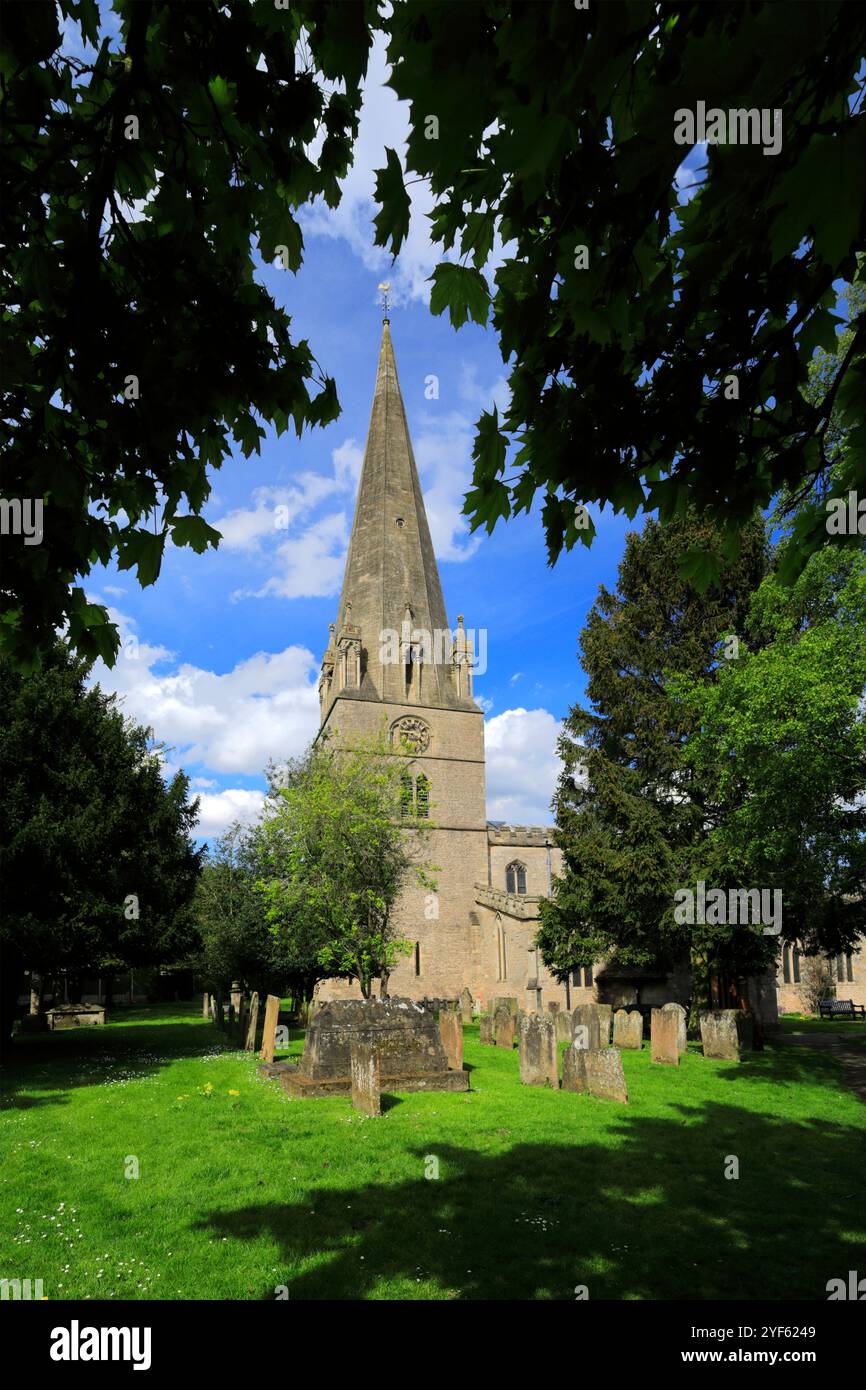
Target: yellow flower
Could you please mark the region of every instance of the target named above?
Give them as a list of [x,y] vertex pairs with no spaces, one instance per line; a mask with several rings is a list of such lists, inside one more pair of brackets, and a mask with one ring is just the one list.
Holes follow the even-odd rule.
[[235,1096],[239,1096],[240,1092],[234,1089],[230,1089],[228,1092],[229,1095]]

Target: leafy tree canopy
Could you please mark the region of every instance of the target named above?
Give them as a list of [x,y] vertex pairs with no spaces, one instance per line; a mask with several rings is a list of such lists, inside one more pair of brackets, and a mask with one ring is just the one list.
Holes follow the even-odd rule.
[[[833,412],[851,429],[850,479],[866,483],[866,315],[861,301],[837,369],[821,390],[804,391],[814,348],[836,350],[835,281],[864,282],[866,115],[863,110],[866,11],[846,3],[711,5],[684,0],[588,4],[470,0],[457,6],[407,0],[387,20],[393,89],[411,105],[406,172],[428,179],[435,198],[433,233],[454,256],[434,273],[431,308],[459,324],[492,320],[511,371],[508,409],[481,415],[476,439],[474,484],[465,508],[475,528],[522,511],[540,494],[550,558],[594,534],[575,505],[610,505],[633,518],[640,506],[667,519],[694,507],[722,525],[732,555],[740,528],[783,489],[802,494],[826,470]],[[723,110],[722,143],[708,143],[706,169],[693,171],[694,196],[681,203],[676,175],[689,149],[674,138],[680,112],[696,112]],[[378,240],[398,252],[406,230],[406,193],[390,162],[379,183]],[[727,121],[736,112],[768,112],[766,131],[753,143],[731,143]],[[717,551],[682,556],[683,570],[702,586],[720,575]],[[805,529],[793,558],[800,564],[821,541],[820,528]],[[778,111],[779,148],[770,131]]]
[[274,935],[315,942],[320,976],[340,976],[357,979],[364,997],[369,997],[373,978],[387,978],[394,963],[412,947],[399,933],[394,911],[399,896],[412,881],[433,888],[423,856],[430,823],[411,818],[403,798],[403,779],[409,758],[392,754],[384,734],[374,739],[343,744],[317,743],[302,759],[291,762],[274,787],[260,827],[267,869],[260,882]]
[[[189,4],[152,0],[113,0],[121,31],[116,40],[96,0],[10,0],[4,7],[1,78],[5,195],[2,200],[4,362],[2,415],[10,441],[3,447],[3,498],[44,498],[43,539],[37,546],[6,541],[1,634],[6,651],[29,663],[65,623],[71,643],[85,655],[113,661],[119,636],[104,607],[87,602],[77,579],[113,558],[146,586],[156,579],[167,540],[202,551],[220,539],[200,514],[210,490],[209,475],[237,445],[246,457],[259,450],[264,421],[282,430],[326,423],[339,412],[334,382],[320,369],[307,342],[292,340],[290,319],[253,275],[257,256],[297,271],[304,245],[295,210],[318,195],[334,206],[351,154],[370,37],[367,21],[373,5],[235,0]],[[95,51],[91,59],[72,56],[60,19]]]

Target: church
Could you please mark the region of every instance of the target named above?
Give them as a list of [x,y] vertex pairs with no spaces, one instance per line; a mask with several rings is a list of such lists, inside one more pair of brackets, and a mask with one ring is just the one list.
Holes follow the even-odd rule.
[[[436,895],[412,884],[398,903],[397,927],[414,947],[391,971],[389,993],[412,998],[455,998],[465,987],[484,1007],[496,996],[511,996],[526,1011],[541,1011],[552,1001],[567,1009],[598,999],[620,1008],[687,1001],[692,990],[689,972],[621,972],[613,963],[580,969],[561,985],[549,974],[533,944],[539,921],[539,898],[548,895],[563,860],[551,827],[517,826],[488,821],[486,814],[484,716],[473,696],[473,651],[462,613],[450,629],[399,383],[388,318],[384,323],[366,445],[336,622],[331,625],[319,681],[320,731],[336,741],[376,737],[385,726],[394,751],[412,747],[412,759],[405,793],[415,815],[429,816],[432,832],[425,856],[435,867]],[[357,983],[331,980],[321,983],[316,994],[323,1000],[358,996]]]

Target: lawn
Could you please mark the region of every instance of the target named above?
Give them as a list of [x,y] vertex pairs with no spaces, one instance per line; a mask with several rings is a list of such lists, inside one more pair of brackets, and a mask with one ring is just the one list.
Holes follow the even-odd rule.
[[[292,1299],[572,1299],[576,1285],[587,1285],[590,1299],[826,1298],[826,1281],[866,1267],[866,1219],[861,1196],[866,1157],[866,1107],[843,1085],[837,1060],[804,1048],[771,1046],[739,1065],[704,1059],[693,1044],[678,1070],[651,1065],[648,1052],[623,1054],[631,1101],[627,1107],[580,1096],[519,1086],[517,1054],[479,1046],[477,1026],[465,1029],[466,1062],[471,1066],[471,1093],[392,1096],[381,1119],[361,1119],[346,1099],[291,1101],[256,1074],[256,1058],[232,1049],[197,1010],[177,1005],[121,1015],[105,1028],[27,1037],[5,1075],[0,1122],[4,1158],[0,1180],[1,1277],[41,1279],[48,1298],[272,1299],[281,1285]],[[725,1178],[729,1155],[739,1159],[739,1179]]]

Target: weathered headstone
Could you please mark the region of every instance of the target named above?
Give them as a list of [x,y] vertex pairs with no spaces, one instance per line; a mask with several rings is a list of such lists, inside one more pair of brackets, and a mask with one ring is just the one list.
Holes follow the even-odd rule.
[[498,996],[493,999],[491,1007],[491,1012],[495,1015],[500,1008],[509,1011],[516,1019],[519,1009],[518,1001],[516,997],[510,996]]
[[203,994],[202,1017],[203,1019],[207,1019],[210,1014],[210,997],[208,993]]
[[748,1048],[751,1044],[752,1021],[749,1016],[738,1010],[727,1009],[700,1012],[701,1039],[704,1056],[724,1059],[739,1060],[741,1051]]
[[479,1040],[481,1044],[488,1045],[495,1045],[494,1028],[494,1020],[492,1016],[488,1014],[481,1014],[479,1021]]
[[498,1007],[494,1015],[494,1035],[496,1046],[513,1050],[517,1021],[515,1013],[506,1008]]
[[274,1059],[276,1032],[281,1001],[278,996],[268,995],[266,1005],[262,1042],[260,1056],[263,1062],[272,1063]]
[[641,1050],[643,1043],[643,1018],[639,1011],[627,1011],[621,1008],[613,1015],[613,1045],[618,1048],[633,1050]]
[[[465,1091],[469,1089],[469,1072],[449,1068],[436,1018],[415,1001],[398,997],[382,999],[336,1001],[324,1004],[316,1012],[305,1035],[303,1056],[299,1065],[284,1062],[261,1070],[279,1078],[286,1093],[295,1099],[350,1094],[350,1050],[353,1042],[371,1042],[380,1063],[380,1084],[384,1091]],[[459,1014],[451,1014],[460,1026]]]
[[239,1014],[242,993],[241,984],[233,980],[230,991],[230,1001],[235,1010],[235,1015]]
[[598,1012],[593,1004],[576,1006],[572,1014],[572,1038],[575,1044],[582,1050],[598,1050],[601,1045],[601,1027]]
[[253,992],[250,1000],[248,1018],[246,1026],[246,1032],[243,1044],[245,1050],[254,1052],[258,1022],[259,1000],[258,992]]
[[577,1049],[573,1046],[566,1049],[563,1055],[563,1067],[562,1088],[624,1103],[628,1103],[628,1093],[622,1065],[621,1052],[615,1047],[598,1050]]
[[547,1009],[550,1014],[556,1014],[560,1009],[560,1005],[558,1001],[551,1001],[553,1000],[547,1002]]
[[556,1042],[556,1029],[553,1015],[524,1014],[520,1017],[518,1036],[520,1081],[525,1085],[548,1086],[558,1090],[558,1056]]
[[460,994],[460,1010],[463,1024],[471,1024],[473,1015],[473,998],[471,992],[465,987]]
[[440,1036],[446,1056],[449,1069],[462,1070],[463,1064],[463,1032],[462,1017],[459,1012],[450,1010],[440,1013],[438,1023]]
[[611,1044],[612,1028],[612,1018],[613,1010],[611,1004],[596,1003],[594,1006],[596,1010],[599,1020],[601,1046],[606,1047]]
[[380,1061],[372,1040],[359,1040],[351,1043],[350,1049],[351,1098],[354,1109],[369,1117],[375,1117],[381,1115],[381,1076]]
[[570,1043],[573,1039],[573,1016],[571,1011],[561,1009],[554,1015],[555,1021],[556,1039],[557,1043],[565,1042]]
[[684,1055],[687,1051],[687,1013],[684,1007],[677,1003],[672,1002],[663,1006],[666,1011],[674,1014],[677,1018],[677,1044],[679,1053]]
[[653,1008],[651,1015],[651,1062],[679,1066],[678,1034],[678,1018],[674,1012],[665,1008]]

